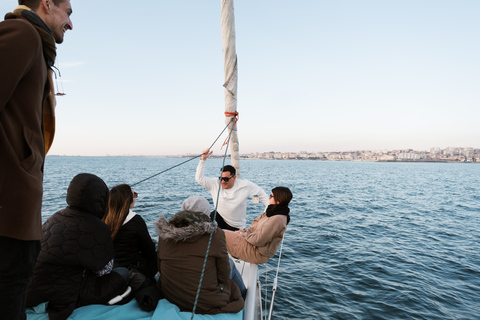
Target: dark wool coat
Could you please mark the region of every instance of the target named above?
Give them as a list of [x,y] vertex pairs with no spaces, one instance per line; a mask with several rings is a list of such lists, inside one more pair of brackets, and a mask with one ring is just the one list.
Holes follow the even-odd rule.
[[45,149],[43,129],[43,103],[48,96],[50,89],[47,68],[43,55],[41,38],[32,24],[26,20],[10,13],[5,18],[10,18],[0,23],[0,236],[4,236],[24,240],[40,240],[42,236],[41,206],[43,187],[43,167],[45,155]]
[[[181,228],[176,228],[170,225],[162,215],[156,222],[156,230],[159,235],[157,254],[159,270],[161,275],[157,284],[167,300],[179,307],[181,311],[192,311],[204,261],[207,247],[212,227],[210,222],[193,223],[189,226]],[[236,313],[243,309],[244,303],[239,289],[235,282],[229,278],[230,274],[230,268],[223,229],[215,228],[208,257],[204,276],[195,313],[203,314]]]
[[149,276],[153,278],[157,272],[157,263],[155,245],[152,240],[145,222],[142,217],[136,214],[133,218],[122,226],[117,233],[113,241],[115,252],[115,267],[129,267],[133,266],[137,267]]
[[106,224],[100,220],[105,213],[108,201],[109,191],[104,182],[93,174],[79,174],[70,183],[67,193],[67,199],[68,207],[52,215],[43,226],[44,238],[28,293],[27,306],[33,306],[48,301],[48,312],[51,320],[60,319],[66,319],[76,307],[96,303],[105,304],[112,298],[125,291],[126,284],[123,278],[115,272],[99,277],[93,274],[101,269],[114,258],[114,252],[110,230]]

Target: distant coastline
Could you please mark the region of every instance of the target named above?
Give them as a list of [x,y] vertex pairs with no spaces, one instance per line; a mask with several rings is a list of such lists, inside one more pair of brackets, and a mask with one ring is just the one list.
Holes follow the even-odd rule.
[[[349,151],[327,152],[309,152],[305,151],[295,152],[276,152],[272,151],[268,152],[240,154],[240,158],[246,160],[266,159],[277,160],[306,160],[329,161],[359,161],[382,162],[426,162],[449,163],[480,163],[480,148],[466,147],[449,147],[444,149],[438,148],[431,148],[430,151],[418,151],[411,149],[387,150],[363,150]],[[126,154],[122,155],[106,155],[101,157],[147,157],[170,158],[186,158],[199,157],[199,154],[169,155],[141,155]],[[223,156],[212,155],[211,158],[222,158]],[[57,156],[63,156],[61,155],[51,155],[48,157]]]
[[443,149],[435,147],[427,151],[418,151],[411,149],[387,150],[362,150],[335,152],[323,152],[311,153],[303,151],[298,153],[293,153],[273,152],[242,155],[243,159],[292,159],[330,161],[360,161],[383,162],[430,162],[453,163],[478,163],[480,155],[480,148],[466,147],[450,147]]

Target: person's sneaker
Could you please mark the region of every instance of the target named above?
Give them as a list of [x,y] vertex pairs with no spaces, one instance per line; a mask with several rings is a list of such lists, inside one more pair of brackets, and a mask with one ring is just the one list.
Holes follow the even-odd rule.
[[124,293],[113,298],[108,302],[109,305],[113,305],[119,302],[124,298],[130,294],[132,290],[130,286],[129,285],[126,289],[126,291]]

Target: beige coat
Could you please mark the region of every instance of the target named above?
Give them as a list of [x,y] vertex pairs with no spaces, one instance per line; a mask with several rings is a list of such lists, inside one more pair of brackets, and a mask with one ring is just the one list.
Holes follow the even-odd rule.
[[269,258],[274,256],[282,240],[283,234],[285,233],[287,224],[287,217],[284,215],[276,215],[268,218],[265,211],[263,214],[256,218],[248,229],[240,230],[241,234],[236,233],[225,229],[225,235],[228,252],[233,256],[248,262],[259,264],[267,262]]

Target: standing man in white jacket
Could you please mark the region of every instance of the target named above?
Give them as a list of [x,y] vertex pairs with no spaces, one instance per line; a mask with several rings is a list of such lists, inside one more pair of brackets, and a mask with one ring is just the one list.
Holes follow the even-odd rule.
[[[219,195],[216,220],[220,228],[235,231],[246,227],[246,216],[247,200],[249,197],[258,196],[261,202],[267,207],[269,203],[269,198],[263,189],[248,180],[237,179],[236,175],[236,171],[234,167],[230,165],[224,166],[221,179],[221,189],[218,193],[219,186],[219,182],[218,178],[209,178],[204,176],[205,163],[207,158],[213,153],[208,149],[203,151],[197,169],[195,179],[201,186],[210,191],[215,206],[217,203],[217,195]],[[213,220],[213,211],[211,217]]]

